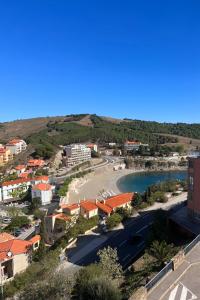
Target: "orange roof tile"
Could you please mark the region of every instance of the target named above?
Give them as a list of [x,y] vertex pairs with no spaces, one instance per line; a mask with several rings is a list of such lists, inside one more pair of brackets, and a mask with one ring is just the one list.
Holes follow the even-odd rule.
[[70,221],[72,219],[70,217],[62,213],[54,215],[53,216],[57,219],[58,219],[66,221]]
[[38,184],[37,184],[32,187],[32,191],[33,190],[48,191],[52,189],[52,186],[50,184],[44,183],[40,183]]
[[8,253],[9,252],[13,253],[12,254],[12,255],[16,255],[20,254],[27,253],[32,245],[31,242],[23,240],[13,239],[11,240],[10,240],[3,242],[0,243],[0,261],[2,261],[9,258]]
[[27,182],[29,182],[33,179],[27,178],[19,178],[14,180],[8,181],[6,181],[2,183],[2,186],[7,186],[11,185],[20,184]]
[[23,178],[28,178],[29,173],[28,172],[24,172],[18,175],[20,176],[18,177]]
[[126,203],[131,202],[133,199],[134,193],[123,193],[125,194],[120,194],[107,199],[105,204],[112,208],[112,209],[122,205]]
[[34,244],[39,241],[41,240],[41,236],[40,235],[36,235],[30,239],[29,242],[32,242],[30,243]]
[[26,168],[26,166],[24,165],[19,165],[15,167],[15,170],[21,170]]
[[33,180],[38,181],[36,180],[48,181],[49,179],[49,177],[45,175],[41,175],[43,176],[38,176],[32,179]]
[[3,232],[1,233],[0,234],[0,243],[3,242],[11,240],[15,238],[14,236],[8,233],[4,232]]
[[72,210],[78,209],[79,208],[79,204],[76,203],[72,204],[65,204],[61,205],[62,210],[64,208],[65,210],[65,208],[71,211]]
[[98,208],[93,202],[89,201],[81,201],[80,206],[86,211],[90,211],[94,210]]
[[100,202],[96,202],[96,206],[101,210],[107,214],[110,214],[112,212],[112,208],[105,204]]
[[31,167],[43,166],[45,163],[45,161],[40,159],[30,159],[28,162],[28,166]]

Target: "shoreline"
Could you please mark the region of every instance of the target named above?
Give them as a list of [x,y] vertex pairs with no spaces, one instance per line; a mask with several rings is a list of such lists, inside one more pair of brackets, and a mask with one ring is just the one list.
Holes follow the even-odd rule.
[[111,196],[115,194],[119,194],[123,192],[118,187],[118,181],[124,177],[131,174],[144,173],[158,173],[167,172],[186,171],[188,168],[180,168],[152,170],[140,169],[126,169],[115,171],[113,171],[113,166],[107,166],[86,175],[82,178],[73,180],[69,187],[68,194],[67,199],[68,197],[68,203],[76,203],[82,200],[86,199],[93,200],[97,199],[101,200],[103,194],[104,195]]

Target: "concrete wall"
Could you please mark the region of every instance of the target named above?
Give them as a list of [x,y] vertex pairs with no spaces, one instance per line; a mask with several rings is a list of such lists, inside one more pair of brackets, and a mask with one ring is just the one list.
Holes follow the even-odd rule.
[[27,254],[18,254],[20,255],[15,255],[13,258],[13,275],[16,276],[14,275],[20,272],[23,271],[28,267],[29,263],[29,255]]

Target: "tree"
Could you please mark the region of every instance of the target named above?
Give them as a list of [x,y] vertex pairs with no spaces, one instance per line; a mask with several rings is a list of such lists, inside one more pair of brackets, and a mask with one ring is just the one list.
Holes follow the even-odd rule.
[[30,220],[25,216],[17,216],[13,218],[11,222],[6,228],[6,230],[11,231],[15,230],[17,228],[24,227],[22,226],[26,225],[30,223]]
[[33,211],[38,209],[41,205],[41,199],[37,197],[36,198],[32,198],[31,202],[29,206],[29,208],[30,212],[34,212]]
[[21,213],[21,210],[18,208],[14,206],[11,206],[7,208],[7,211],[10,218],[18,217]]
[[119,225],[122,220],[122,218],[120,214],[116,213],[112,214],[109,218],[108,216],[106,223],[108,228],[111,229],[118,225]]
[[175,250],[172,244],[167,244],[167,242],[163,240],[164,241],[158,242],[160,241],[155,240],[150,247],[149,252],[152,256],[154,256],[161,265],[162,266],[164,266],[165,262],[166,262],[175,254]]
[[77,277],[76,282],[73,293],[75,299],[80,300],[120,300],[121,296],[120,292],[114,283],[111,279],[107,277],[100,265],[101,264],[92,264],[80,270]]
[[141,194],[139,193],[135,193],[134,196],[133,202],[132,203],[134,207],[136,207],[140,206],[143,200]]
[[99,256],[99,265],[102,269],[104,274],[108,276],[108,278],[109,278],[118,282],[118,284],[121,280],[123,276],[122,275],[122,268],[118,261],[119,259],[118,260],[117,250],[112,248],[108,246],[108,247],[98,251],[97,255]]

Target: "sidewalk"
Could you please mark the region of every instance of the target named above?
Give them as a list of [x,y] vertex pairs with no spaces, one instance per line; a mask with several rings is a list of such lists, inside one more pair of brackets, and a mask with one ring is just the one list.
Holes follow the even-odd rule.
[[[178,268],[177,270],[169,272],[157,285],[157,286],[150,291],[148,295],[148,300],[161,300],[170,299],[169,294],[172,289],[179,283],[184,282],[182,281],[187,282],[187,286],[191,289],[189,285],[191,284],[191,277],[189,270],[195,266],[199,269],[200,269],[200,244],[198,243],[186,256],[184,261],[183,262]],[[194,272],[192,277],[194,276],[195,278],[195,272]]]

